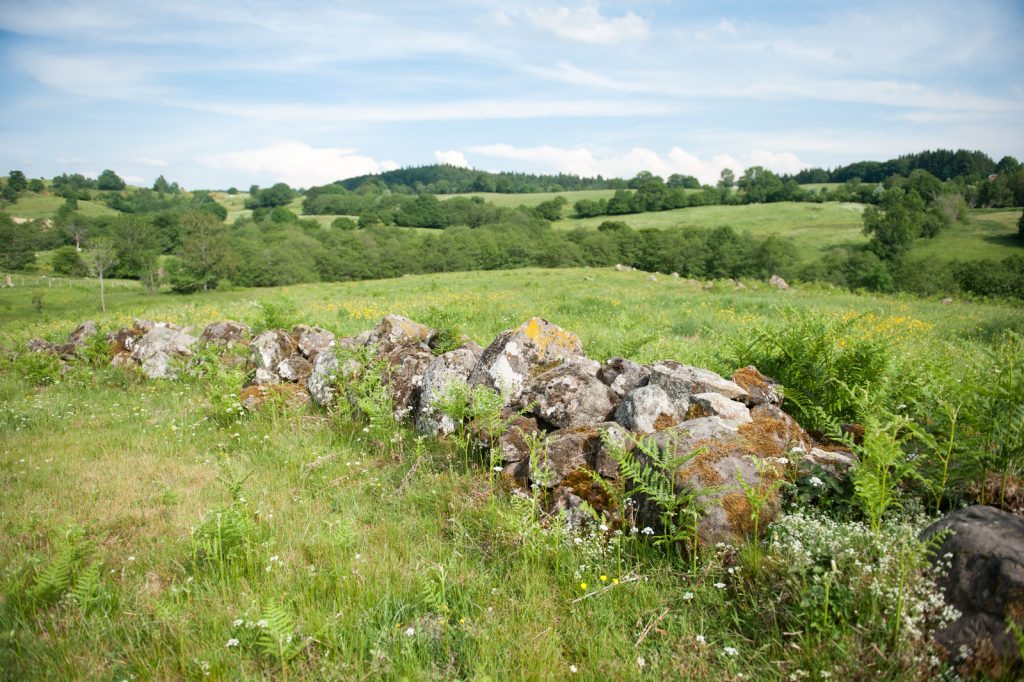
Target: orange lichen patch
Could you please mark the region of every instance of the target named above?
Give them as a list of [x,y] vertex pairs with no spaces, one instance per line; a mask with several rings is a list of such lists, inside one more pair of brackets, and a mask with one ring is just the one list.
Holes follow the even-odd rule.
[[522,325],[520,329],[535,345],[541,357],[546,356],[550,350],[573,351],[582,351],[582,345],[577,335],[549,324],[541,318],[535,316]]
[[660,413],[653,424],[655,430],[658,431],[664,430],[674,426],[678,423],[672,416],[666,413]]
[[731,380],[749,393],[753,387],[763,390],[768,390],[770,387],[767,378],[753,366],[747,366],[735,371]]
[[736,449],[735,443],[725,443],[711,439],[705,439],[695,444],[694,450],[702,450],[688,465],[682,468],[677,476],[676,486],[683,482],[680,478],[687,479],[695,476],[699,482],[706,486],[717,486],[724,483],[723,476],[713,467],[717,462],[735,453]]
[[739,492],[731,492],[722,497],[720,503],[730,527],[738,534],[747,535],[753,532],[754,528],[752,507],[744,494]]
[[784,457],[791,446],[789,434],[790,430],[785,422],[764,416],[760,416],[739,427],[739,433],[744,441],[744,449],[750,454],[762,457]]
[[586,502],[598,513],[615,510],[615,507],[608,493],[603,486],[595,480],[589,470],[582,467],[569,473],[563,480],[561,486],[568,489],[574,494]]
[[242,390],[239,396],[239,400],[246,409],[253,410],[258,408],[265,402],[267,394],[265,387],[258,385],[253,385],[247,387]]

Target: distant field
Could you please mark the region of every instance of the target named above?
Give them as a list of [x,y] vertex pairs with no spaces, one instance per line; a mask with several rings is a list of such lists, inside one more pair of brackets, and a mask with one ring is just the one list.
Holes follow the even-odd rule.
[[[12,216],[32,219],[47,218],[52,218],[64,203],[64,198],[56,196],[27,194],[20,197],[6,212]],[[117,211],[96,202],[79,200],[78,209],[83,215],[91,217],[109,215],[116,215]]]
[[862,234],[862,204],[828,202],[820,204],[809,203],[781,202],[779,203],[730,206],[702,206],[668,211],[577,219],[565,219],[555,223],[556,229],[594,229],[606,220],[622,221],[635,229],[713,228],[721,226],[731,226],[738,232],[748,232],[756,236],[767,236],[775,234],[796,239],[802,249],[814,253],[865,242],[866,238]]
[[564,197],[568,203],[564,210],[566,215],[571,214],[573,204],[578,201],[584,199],[594,200],[611,198],[615,194],[615,190],[582,190],[550,193],[520,193],[516,194],[483,192],[442,195],[437,195],[439,199],[445,200],[457,197],[479,197],[498,206],[511,208],[519,206],[525,206],[532,207],[559,196]]
[[999,260],[1014,255],[1024,255],[1024,240],[1019,239],[1017,223],[1021,215],[1019,208],[995,211],[985,210],[972,211],[966,224],[957,223],[932,239],[923,239],[916,242],[912,253],[916,255],[924,254],[940,260],[975,260],[984,259]]

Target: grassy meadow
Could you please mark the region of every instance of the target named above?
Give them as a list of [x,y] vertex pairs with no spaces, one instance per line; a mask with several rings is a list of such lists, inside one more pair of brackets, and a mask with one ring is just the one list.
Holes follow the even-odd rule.
[[[19,679],[819,679],[926,679],[941,669],[915,637],[920,617],[894,633],[884,597],[861,600],[854,591],[830,594],[811,564],[795,570],[793,538],[803,531],[850,548],[851,556],[867,556],[862,545],[904,547],[907,529],[869,540],[859,525],[836,527],[798,515],[759,555],[742,548],[709,548],[693,571],[636,534],[567,528],[541,517],[534,503],[513,494],[481,464],[468,465],[450,444],[419,440],[402,428],[387,430],[284,400],[248,415],[238,408],[239,371],[188,372],[177,382],[151,382],[128,370],[77,361],[61,374],[42,357],[17,355],[31,336],[60,340],[82,319],[94,318],[106,332],[141,317],[195,326],[230,317],[260,326],[302,321],[348,335],[372,327],[383,314],[398,313],[429,324],[454,326],[486,346],[496,333],[538,314],[578,334],[591,358],[624,354],[642,362],[669,357],[729,373],[726,340],[747,337],[791,308],[851,320],[850,334],[883,342],[897,356],[953,365],[985,351],[1006,328],[1024,329],[1019,307],[990,304],[942,304],[910,298],[864,296],[812,287],[782,292],[757,283],[717,282],[709,291],[678,279],[605,269],[531,270],[404,277],[395,280],[217,292],[195,296],[149,295],[132,282],[108,290],[109,313],[100,314],[94,282],[54,289],[27,286],[0,290],[0,529],[0,678]],[[880,576],[900,569],[882,553],[872,566]]]
[[[10,216],[28,219],[39,219],[52,218],[65,202],[64,198],[55,195],[27,193],[19,197],[16,202],[5,210]],[[78,202],[78,211],[83,215],[90,217],[108,216],[117,215],[118,212],[98,202],[83,200]]]

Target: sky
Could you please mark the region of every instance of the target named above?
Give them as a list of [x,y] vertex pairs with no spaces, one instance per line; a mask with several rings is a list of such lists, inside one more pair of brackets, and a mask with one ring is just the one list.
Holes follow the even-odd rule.
[[283,181],[299,188],[398,167],[442,162],[481,169],[630,177],[644,169],[664,177],[679,172],[713,184],[723,168],[763,166],[782,173],[941,148],[981,149],[997,160],[1008,154],[1024,160],[1024,4],[1016,0],[827,3],[796,0],[785,2],[494,2],[479,0],[356,2],[309,0],[299,3],[240,0],[149,2],[130,0],[0,0],[0,174],[18,168],[32,178],[113,169],[132,184],[150,185],[159,174],[188,188],[243,188]]

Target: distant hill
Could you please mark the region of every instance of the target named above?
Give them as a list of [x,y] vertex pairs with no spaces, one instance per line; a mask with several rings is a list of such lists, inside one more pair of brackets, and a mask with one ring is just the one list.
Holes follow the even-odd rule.
[[882,162],[874,161],[860,161],[830,170],[819,168],[806,169],[790,176],[801,184],[835,182],[842,183],[854,179],[869,183],[881,182],[893,175],[907,176],[915,170],[925,170],[941,180],[947,180],[961,178],[967,181],[977,181],[997,172],[998,164],[984,152],[978,151],[937,149],[902,156]]
[[425,166],[402,168],[374,175],[364,175],[335,182],[351,191],[365,185],[382,185],[390,190],[402,193],[416,193],[445,194],[479,192],[518,193],[553,192],[576,190],[625,188],[628,182],[619,179],[587,178],[566,174],[549,175],[511,172],[494,173],[444,164],[434,164]]

